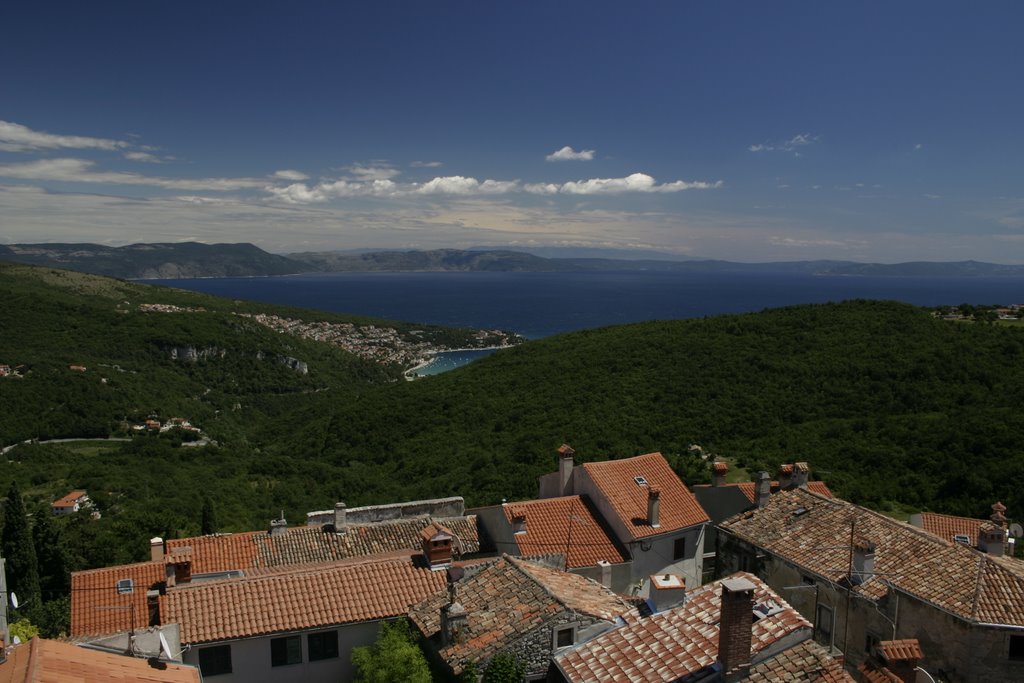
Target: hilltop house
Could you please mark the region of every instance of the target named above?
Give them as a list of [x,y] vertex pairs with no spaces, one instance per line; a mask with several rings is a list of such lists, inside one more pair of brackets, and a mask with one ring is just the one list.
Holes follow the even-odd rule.
[[718,568],[725,574],[738,570],[753,571],[813,623],[817,642],[842,653],[851,668],[862,664],[881,641],[918,638],[923,655],[920,666],[950,681],[1018,681],[1024,679],[1024,562],[1004,556],[1005,531],[993,525],[982,533],[982,541],[992,554],[938,536],[855,505],[798,488],[773,495],[762,505],[723,522],[718,529]]
[[540,499],[574,496],[584,498],[611,532],[611,536],[625,549],[630,562],[630,580],[642,595],[649,591],[649,576],[668,572],[684,576],[688,586],[701,584],[704,534],[709,518],[694,496],[685,486],[659,452],[618,460],[591,462],[574,467],[574,450],[566,444],[559,449],[559,471],[540,477]]
[[72,514],[87,506],[91,506],[91,502],[85,490],[76,490],[71,492],[50,504],[54,515],[67,515]]
[[754,681],[819,681],[831,683],[853,683],[852,679],[826,649],[811,640],[812,625],[759,579],[751,574],[739,573],[726,579],[705,585],[687,594],[683,603],[647,617],[628,620],[582,644],[554,656],[553,669],[559,680],[575,683],[589,683],[595,681],[699,681],[709,683],[744,679]]
[[636,611],[632,605],[606,588],[584,577],[524,559],[504,555],[497,560],[467,568],[464,577],[412,607],[408,615],[449,671],[458,677],[471,662],[481,675],[493,657],[501,653],[510,654],[525,666],[527,680],[544,680],[552,654],[614,627],[622,615]]
[[[1006,508],[1000,501],[991,505],[992,513],[989,520],[971,518],[927,512],[911,515],[909,522],[914,525],[942,538],[974,547],[984,552],[997,551],[999,545],[1005,543],[1007,553],[1012,556],[1016,539],[1008,534]],[[994,526],[1004,530],[1004,538],[1001,542],[997,537],[991,549],[988,540],[994,536],[983,532]]]

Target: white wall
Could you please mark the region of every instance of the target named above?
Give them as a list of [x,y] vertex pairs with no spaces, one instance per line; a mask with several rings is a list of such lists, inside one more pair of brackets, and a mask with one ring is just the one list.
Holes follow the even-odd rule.
[[[199,666],[198,652],[205,647],[227,644],[231,646],[232,673],[212,676],[203,674],[203,682],[218,683],[334,683],[351,680],[354,674],[351,662],[351,652],[355,647],[374,644],[378,636],[380,622],[367,622],[339,627],[339,657],[310,663],[306,634],[333,630],[322,629],[216,643],[193,647],[184,656],[184,663]],[[297,634],[302,636],[302,664],[271,667],[271,643],[272,638]]]

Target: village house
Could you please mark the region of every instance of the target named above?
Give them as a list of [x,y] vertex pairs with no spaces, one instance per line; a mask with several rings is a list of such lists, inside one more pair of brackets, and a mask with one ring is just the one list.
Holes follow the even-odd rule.
[[991,505],[992,513],[989,520],[979,519],[928,512],[923,512],[911,515],[909,520],[911,524],[947,540],[955,541],[988,552],[988,547],[982,542],[984,539],[983,528],[993,524],[1007,532],[1005,540],[1008,547],[1008,554],[1012,556],[1017,539],[1008,533],[1006,511],[1006,507],[999,501]]
[[109,683],[119,681],[142,683],[202,683],[198,668],[178,663],[158,662],[130,655],[109,653],[81,647],[69,643],[34,638],[29,642],[11,648],[5,657],[0,652],[0,683]]
[[67,494],[61,498],[51,503],[51,509],[55,515],[67,515],[75,513],[86,507],[91,507],[91,502],[85,490],[75,490]]
[[501,653],[509,654],[525,666],[526,680],[542,680],[546,677],[552,654],[581,642],[613,627],[622,614],[636,611],[632,604],[594,581],[535,561],[504,555],[498,559],[466,568],[463,578],[450,582],[446,590],[440,591],[412,607],[409,616],[441,661],[453,675],[459,676],[471,662],[482,675],[491,659]]
[[576,496],[586,499],[610,530],[615,540],[625,549],[630,561],[630,579],[637,594],[647,595],[650,575],[668,573],[682,575],[690,586],[700,585],[702,577],[704,534],[709,518],[693,495],[685,486],[659,452],[617,460],[585,463],[578,467],[574,466],[574,450],[566,444],[559,449],[558,471],[540,477],[540,499]]
[[754,572],[814,624],[817,641],[843,655],[849,667],[861,665],[882,641],[918,638],[923,655],[920,666],[950,681],[1018,681],[1024,679],[1024,562],[1005,556],[1005,530],[992,524],[982,528],[980,542],[989,553],[949,540],[844,501],[798,488],[771,496],[764,505],[722,522],[719,528],[717,566],[722,575],[739,570]]
[[618,626],[554,657],[552,667],[560,680],[576,683],[589,683],[597,681],[679,681],[708,682],[740,680],[763,681],[818,681],[834,683],[853,683],[852,679],[825,648],[813,642],[811,624],[759,579],[751,574],[739,573],[728,578],[705,585],[686,593],[681,604],[658,610],[651,616],[627,619]]

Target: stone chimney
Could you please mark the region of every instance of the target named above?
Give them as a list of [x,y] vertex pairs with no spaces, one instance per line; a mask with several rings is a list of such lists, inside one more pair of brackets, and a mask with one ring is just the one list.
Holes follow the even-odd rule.
[[1006,534],[1005,530],[994,523],[986,522],[981,525],[979,529],[978,540],[978,548],[984,552],[994,556],[1001,556],[1005,555]]
[[721,665],[724,681],[734,681],[743,678],[751,665],[751,648],[753,613],[753,595],[756,587],[751,581],[741,576],[722,580],[721,607],[719,628],[718,659]]
[[665,573],[651,576],[649,598],[657,612],[661,612],[686,603],[686,594],[685,577]]
[[860,539],[854,543],[853,548],[851,573],[850,580],[853,585],[861,585],[870,579],[874,574],[874,565],[876,544],[866,539]]
[[277,536],[287,532],[287,524],[282,511],[281,518],[273,520],[270,523],[269,536]]
[[597,563],[600,573],[600,582],[602,586],[610,589],[612,580],[612,566],[607,560],[599,560]]
[[991,506],[992,512],[990,518],[992,522],[1001,528],[1006,528],[1007,517],[1005,516],[1006,508],[1001,502],[996,502]]
[[809,474],[809,465],[805,462],[798,462],[793,465],[793,475],[792,486],[795,487],[806,488],[807,486]]
[[441,609],[440,617],[442,646],[445,647],[465,641],[467,635],[468,619],[468,612],[457,600],[457,593],[456,584],[450,580],[448,585],[449,601]]
[[347,507],[344,502],[336,502],[334,509],[334,528],[336,533],[344,533],[346,524],[346,517]]
[[653,528],[660,528],[660,488],[652,485],[648,488],[647,515],[648,524]]
[[758,476],[756,484],[756,504],[758,508],[762,508],[767,504],[771,494],[771,485],[770,476],[767,472],[761,471]]
[[887,668],[904,683],[915,683],[917,679],[917,666],[924,656],[917,639],[905,639],[893,641],[884,641],[879,644],[879,653]]
[[165,550],[164,541],[161,537],[154,537],[150,539],[151,553],[151,561],[156,562],[162,562],[164,559]]
[[714,487],[719,487],[724,485],[729,468],[727,463],[722,461],[714,461],[711,466],[712,478],[711,485]]
[[574,465],[574,449],[567,444],[563,444],[558,450],[559,456],[559,484],[561,495],[571,495],[571,481]]
[[794,478],[794,466],[791,464],[781,464],[778,477],[780,490],[787,490],[796,486],[793,482]]

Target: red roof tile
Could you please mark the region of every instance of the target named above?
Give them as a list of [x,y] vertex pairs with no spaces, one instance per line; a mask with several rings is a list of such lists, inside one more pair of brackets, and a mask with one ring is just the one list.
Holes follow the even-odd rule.
[[198,669],[190,666],[165,662],[163,668],[154,668],[144,659],[87,649],[63,642],[34,638],[29,643],[16,647],[9,653],[7,662],[0,666],[0,683],[197,683],[201,681]]
[[969,540],[968,545],[977,546],[980,527],[985,524],[986,520],[927,512],[921,512],[920,516],[921,520],[921,528],[946,540],[951,541],[955,540],[953,536],[960,535],[967,536]]
[[[613,681],[675,681],[715,663],[718,656],[719,621],[721,609],[721,580],[697,588],[683,605],[607,632],[554,659],[558,667],[570,682]],[[754,575],[740,572],[731,578],[742,577],[754,584],[754,604],[771,601],[784,609],[755,621],[752,626],[751,645],[753,655],[784,637],[812,625]]]
[[818,683],[854,683],[854,679],[843,668],[842,664],[836,659],[822,646],[809,639],[780,653],[768,660],[754,666],[745,680],[751,683],[804,683],[811,681]]
[[[70,630],[72,636],[108,634],[145,626],[149,624],[149,615],[146,592],[165,580],[165,569],[162,563],[147,562],[129,565],[76,572],[71,574],[71,607]],[[118,581],[129,579],[132,583],[132,592],[117,592]]]
[[87,496],[87,492],[83,490],[74,490],[50,504],[55,508],[66,507],[71,507],[82,498]]
[[594,566],[601,559],[614,564],[626,562],[628,558],[599,520],[599,517],[587,500],[581,495],[511,503],[503,505],[506,519],[511,523],[514,517],[521,515],[526,518],[525,533],[513,534],[520,555],[539,555],[558,552],[567,554],[567,567],[572,568]]
[[300,569],[280,574],[178,587],[159,598],[163,623],[179,623],[182,643],[193,644],[397,617],[406,614],[410,606],[443,589],[446,583],[446,574],[417,565],[407,558],[403,560],[368,561],[338,566],[321,566],[309,571]]
[[883,641],[878,645],[882,655],[887,662],[891,662],[912,660],[919,661],[924,658],[924,654],[917,639],[903,639],[899,640]]
[[[737,486],[752,503],[756,503],[756,482],[739,482],[732,484],[725,484],[725,486]],[[807,481],[807,490],[814,492],[827,497],[835,497],[824,481]],[[779,481],[770,481],[771,493],[778,493],[780,489]]]
[[[587,463],[582,466],[604,497],[611,505],[616,515],[634,539],[672,532],[709,521],[708,517],[693,495],[680,480],[659,452],[620,460]],[[656,487],[661,490],[660,505],[660,526],[655,528],[647,523],[648,487]],[[638,483],[637,476],[648,482],[646,486]]]

